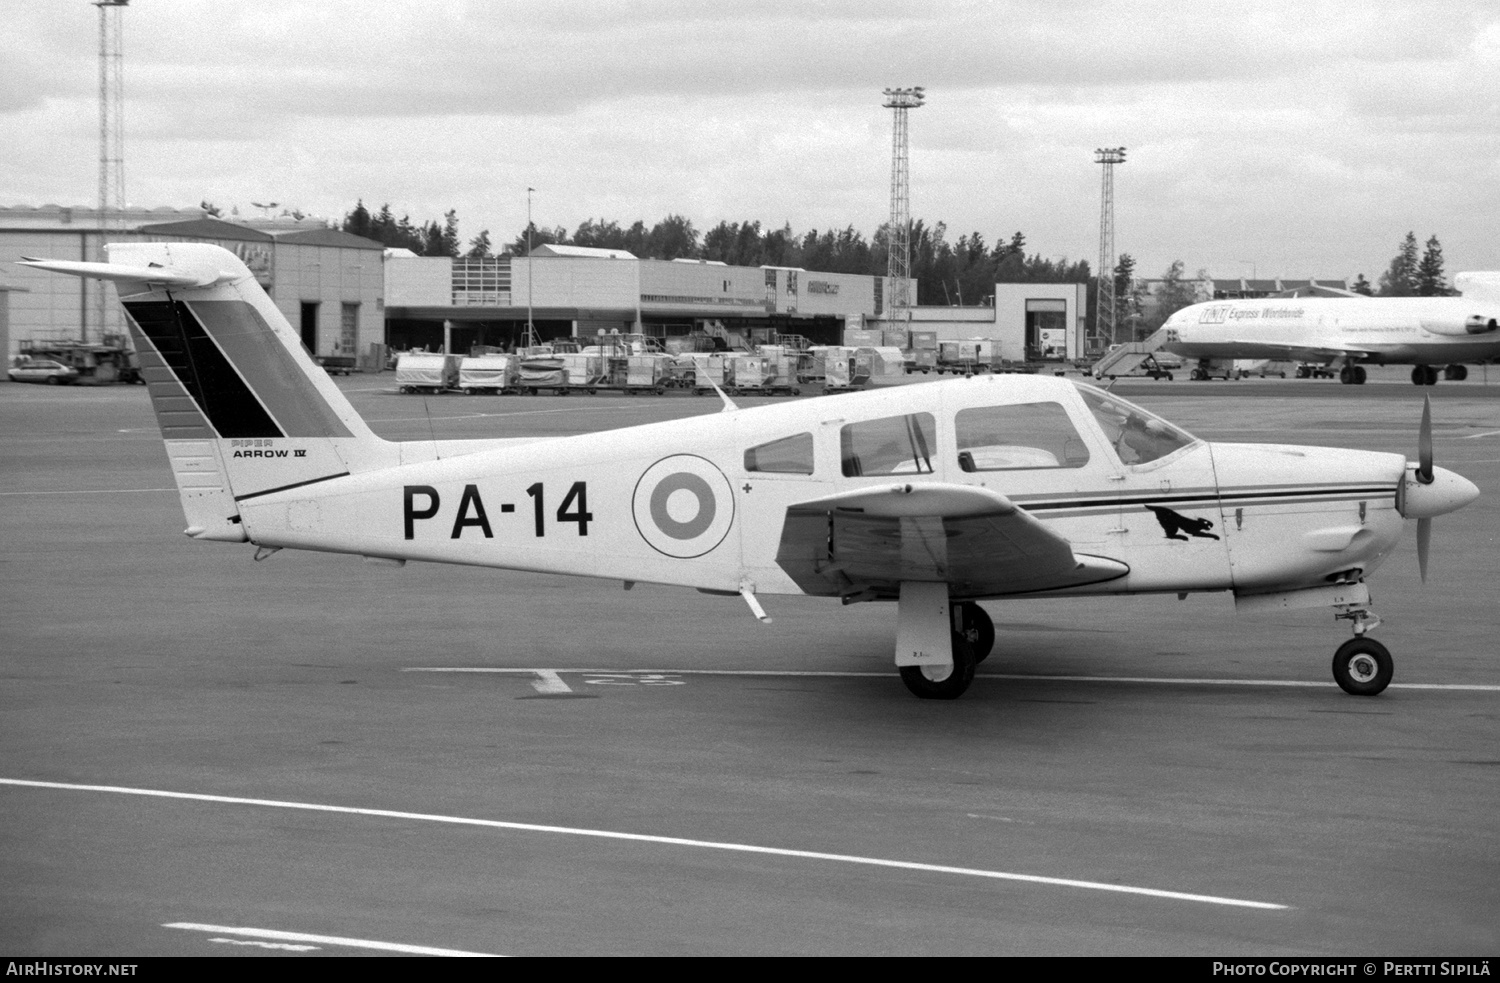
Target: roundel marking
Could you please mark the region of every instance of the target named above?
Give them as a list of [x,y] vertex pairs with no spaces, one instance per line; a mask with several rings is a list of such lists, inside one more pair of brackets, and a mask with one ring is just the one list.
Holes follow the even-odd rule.
[[647,469],[638,482],[633,497],[633,510],[636,526],[642,537],[651,547],[668,556],[685,559],[701,556],[713,550],[723,541],[732,525],[734,513],[733,492],[728,480],[714,464],[696,455],[681,454],[662,459]]
[[[716,507],[712,491],[707,482],[697,475],[689,472],[677,472],[660,481],[651,493],[650,510],[652,518],[658,529],[674,539],[688,541],[702,535],[711,526],[716,513]],[[671,495],[678,492],[687,492],[694,500],[693,518],[679,522],[671,516],[668,505]]]

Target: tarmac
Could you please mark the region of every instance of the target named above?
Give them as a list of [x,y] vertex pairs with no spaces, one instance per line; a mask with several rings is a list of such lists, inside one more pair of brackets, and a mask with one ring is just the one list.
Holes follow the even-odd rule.
[[[8,956],[299,955],[463,952],[517,955],[1493,955],[1500,950],[1500,550],[1500,368],[1418,389],[1394,366],[1359,388],[1321,380],[1119,381],[1114,389],[1207,439],[1287,442],[1415,453],[1422,394],[1432,395],[1437,462],[1474,480],[1482,498],[1434,524],[1429,583],[1419,583],[1413,529],[1370,582],[1396,682],[1378,698],[1347,697],[1333,682],[1328,663],[1349,630],[1325,609],[1236,617],[1228,595],[993,602],[997,649],[958,702],[917,701],[892,669],[895,606],[766,596],[773,625],[758,624],[741,601],[674,589],[436,565],[377,566],[349,557],[285,551],[253,563],[255,547],[190,542],[144,389],[0,385],[0,586],[0,952]],[[338,380],[378,433],[394,439],[568,434],[718,411],[716,398],[398,396],[387,373]]]

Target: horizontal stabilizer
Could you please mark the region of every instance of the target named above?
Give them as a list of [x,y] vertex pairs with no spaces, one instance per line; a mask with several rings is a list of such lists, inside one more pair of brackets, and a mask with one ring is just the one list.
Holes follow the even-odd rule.
[[23,257],[19,265],[75,276],[120,282],[180,288],[209,287],[216,284],[233,282],[250,276],[250,270],[232,253],[213,245],[197,243],[112,243],[104,247],[111,261],[103,263]]
[[202,272],[163,267],[142,267],[108,263],[36,259],[25,258],[17,265],[82,277],[114,281],[147,283],[173,287],[194,287],[209,286],[223,279],[233,279],[216,271]]

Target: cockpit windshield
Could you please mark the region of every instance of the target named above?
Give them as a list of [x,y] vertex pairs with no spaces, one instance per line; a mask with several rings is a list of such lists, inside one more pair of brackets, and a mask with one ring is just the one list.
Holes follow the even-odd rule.
[[1128,465],[1143,464],[1163,458],[1198,441],[1192,435],[1141,407],[1087,384],[1076,384],[1084,401],[1122,462]]

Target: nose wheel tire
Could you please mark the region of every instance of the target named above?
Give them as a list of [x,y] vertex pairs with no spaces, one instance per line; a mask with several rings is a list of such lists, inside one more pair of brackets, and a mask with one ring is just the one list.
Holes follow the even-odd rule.
[[1379,642],[1369,638],[1357,637],[1346,642],[1337,650],[1333,659],[1332,668],[1335,680],[1344,691],[1352,695],[1363,696],[1373,696],[1382,692],[1389,684],[1393,675],[1393,660],[1387,648]]
[[972,681],[977,662],[972,645],[964,635],[954,632],[952,636],[952,667],[950,672],[937,667],[915,666],[903,666],[898,669],[902,680],[911,693],[922,699],[955,699],[962,695]]
[[962,602],[959,606],[961,625],[959,630],[969,641],[974,653],[976,665],[983,662],[992,652],[996,636],[993,623],[986,611],[975,602]]

